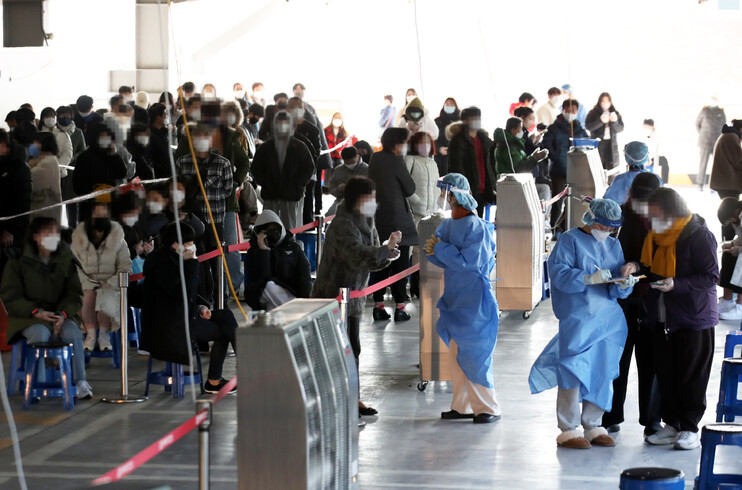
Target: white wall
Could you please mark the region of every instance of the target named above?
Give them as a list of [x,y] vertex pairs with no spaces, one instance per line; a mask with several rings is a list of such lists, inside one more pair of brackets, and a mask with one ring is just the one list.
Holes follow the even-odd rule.
[[[322,111],[327,124],[331,110],[343,110],[347,128],[365,138],[374,140],[382,96],[390,92],[400,105],[407,86],[423,90],[425,103],[436,116],[445,97],[454,95],[462,107],[473,104],[482,107],[487,130],[505,123],[508,106],[525,90],[545,101],[548,87],[571,82],[577,98],[591,107],[601,91],[610,91],[627,127],[622,144],[638,130],[644,117],[653,117],[663,137],[665,150],[674,169],[692,172],[696,162],[694,118],[711,93],[717,93],[729,117],[742,117],[742,64],[738,61],[742,37],[742,13],[718,11],[715,0],[699,6],[696,0],[572,0],[568,2],[537,0],[512,2],[481,0],[417,0],[421,67],[419,71],[413,1],[407,0],[198,0],[173,5],[170,76],[173,91],[179,82],[175,54],[180,65],[180,81],[213,82],[221,96],[228,95],[235,80],[247,85],[258,79],[266,84],[266,94],[288,91],[297,80],[308,86],[307,99]],[[108,70],[134,68],[134,0],[50,0],[49,30],[56,35],[50,48],[0,49],[0,110],[2,114],[28,100],[38,107],[72,101],[83,92],[95,97],[99,107],[108,97]],[[51,64],[30,76],[51,60]]]

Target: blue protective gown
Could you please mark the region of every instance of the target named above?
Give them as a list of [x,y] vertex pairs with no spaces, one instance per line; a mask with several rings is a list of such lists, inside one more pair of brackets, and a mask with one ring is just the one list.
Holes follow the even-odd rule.
[[437,305],[440,313],[436,329],[447,346],[452,338],[458,346],[457,362],[469,381],[490,388],[494,387],[492,369],[492,359],[497,337],[499,320],[497,303],[490,281],[490,274],[494,266],[494,258],[496,247],[494,236],[494,225],[471,215],[457,220],[447,219],[440,224],[435,234],[441,241],[435,245],[434,255],[427,257],[430,262],[444,269],[444,292]]
[[538,393],[556,386],[565,389],[580,388],[580,397],[608,411],[611,411],[613,395],[612,381],[619,375],[619,365],[627,335],[627,325],[623,312],[615,299],[628,297],[633,288],[621,289],[617,284],[605,285],[584,285],[583,276],[597,271],[596,265],[601,269],[609,269],[615,278],[620,277],[620,269],[625,261],[620,243],[614,238],[610,237],[602,243],[580,229],[576,228],[562,235],[548,260],[553,310],[559,321],[559,330],[532,366],[529,382],[532,393]]
[[[637,175],[642,172],[652,172],[649,170],[646,169],[642,170],[636,170],[630,171],[617,175],[603,197],[605,199],[610,199],[621,205],[627,201],[629,196],[629,191],[632,184]],[[660,185],[662,185],[662,179],[660,179]]]

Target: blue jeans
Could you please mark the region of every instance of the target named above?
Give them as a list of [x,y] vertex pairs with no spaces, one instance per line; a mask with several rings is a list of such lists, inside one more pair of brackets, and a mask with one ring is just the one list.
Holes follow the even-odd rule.
[[[245,278],[241,269],[241,262],[240,253],[235,251],[226,253],[226,260],[228,269],[232,282],[234,288],[236,292]],[[224,240],[227,246],[233,245],[238,242],[238,233],[236,223],[236,212],[230,211],[225,212],[224,227]]]
[[[59,336],[61,341],[65,343],[72,344],[73,355],[72,359],[73,379],[78,381],[86,379],[84,359],[83,338],[82,332],[76,323],[71,320],[65,320],[61,328]],[[51,337],[51,332],[47,326],[42,324],[34,324],[23,330],[22,334],[25,338],[28,344],[49,342]]]

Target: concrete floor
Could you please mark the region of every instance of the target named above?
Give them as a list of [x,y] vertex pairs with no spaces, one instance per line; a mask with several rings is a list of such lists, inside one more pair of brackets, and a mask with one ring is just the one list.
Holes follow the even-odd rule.
[[[412,488],[417,489],[618,489],[620,471],[629,467],[656,466],[677,468],[685,472],[688,489],[698,472],[700,450],[682,451],[645,445],[638,419],[635,379],[633,372],[626,404],[626,417],[615,448],[594,448],[583,452],[556,448],[555,390],[538,395],[529,393],[527,378],[532,363],[555,332],[557,325],[548,301],[538,306],[528,321],[521,318],[521,312],[503,312],[495,358],[495,382],[503,417],[496,424],[481,426],[464,421],[440,421],[439,413],[448,409],[452,393],[448,383],[431,383],[425,392],[417,391],[418,338],[416,304],[411,305],[412,321],[400,324],[371,322],[369,308],[362,324],[361,397],[380,412],[378,417],[367,418],[368,425],[360,434],[360,489]],[[23,463],[30,489],[80,489],[159,438],[195,412],[191,399],[174,400],[159,387],[153,387],[148,402],[130,405],[111,405],[100,402],[101,397],[119,392],[119,374],[106,359],[93,359],[87,374],[95,394],[93,401],[82,401],[70,412],[64,411],[59,400],[45,400],[23,412],[19,395],[10,399],[20,436]],[[197,439],[194,431],[112,488],[140,489],[168,486],[178,489],[197,489]],[[227,397],[216,407],[212,441],[212,488],[228,489],[237,487],[236,454],[236,397]],[[725,332],[739,328],[738,322],[723,322],[716,328],[716,350],[708,394],[708,408],[702,424],[714,421]],[[0,423],[0,488],[18,488],[8,427]],[[742,448],[724,448],[718,451],[717,470],[742,472]],[[130,355],[130,393],[143,394],[146,357]],[[235,374],[235,358],[226,360],[225,378]],[[699,205],[710,212],[713,206],[700,194]],[[7,373],[10,355],[3,352],[3,364]]]

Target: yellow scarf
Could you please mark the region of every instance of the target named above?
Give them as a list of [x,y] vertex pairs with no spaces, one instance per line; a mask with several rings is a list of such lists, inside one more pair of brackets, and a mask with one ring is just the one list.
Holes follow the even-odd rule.
[[[641,257],[641,261],[645,266],[649,267],[652,273],[665,277],[674,277],[676,270],[676,243],[681,233],[692,218],[692,214],[684,218],[678,218],[669,229],[662,233],[656,233],[649,231],[643,245]],[[654,244],[658,245],[655,253],[654,251]]]

